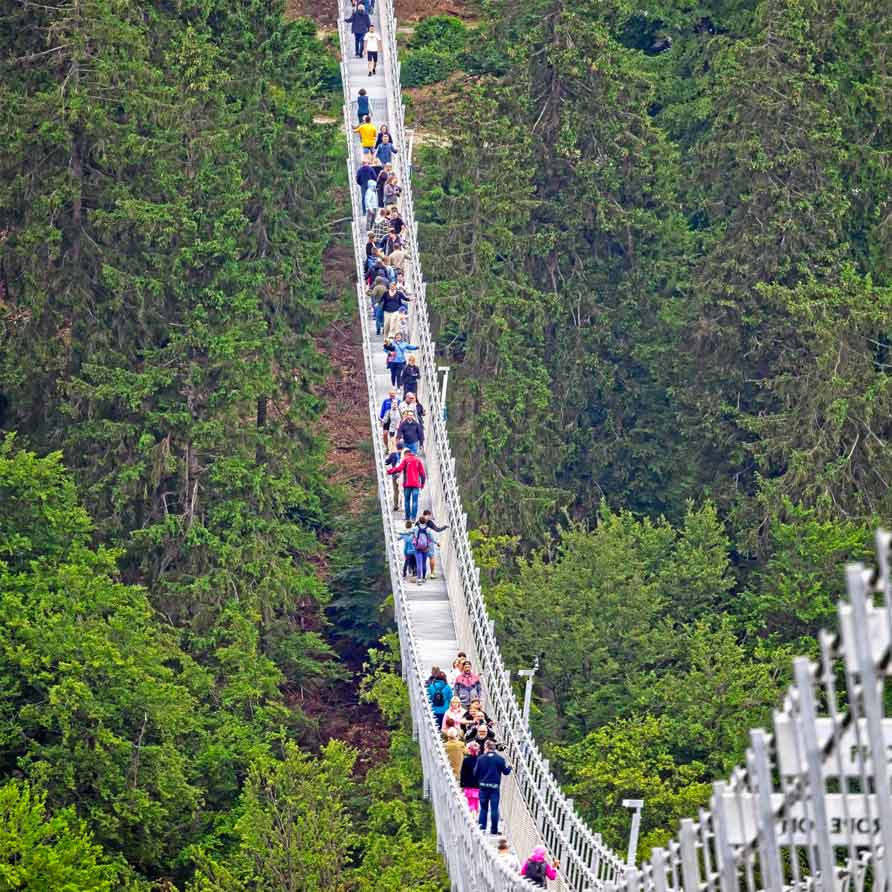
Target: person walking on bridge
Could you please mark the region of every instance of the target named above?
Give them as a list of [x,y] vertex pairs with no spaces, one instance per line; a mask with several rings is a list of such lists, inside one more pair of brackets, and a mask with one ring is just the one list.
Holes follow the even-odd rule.
[[438,726],[442,724],[442,716],[447,711],[452,692],[445,678],[445,674],[438,670],[437,675],[431,680],[427,690],[433,713]]
[[466,746],[467,751],[460,770],[460,785],[463,791],[470,810],[475,816],[479,813],[479,789],[478,782],[475,776],[475,768],[481,748],[477,742],[473,741]]
[[[403,453],[402,461],[394,467],[387,470],[388,475],[403,473],[403,485],[405,508],[405,520],[414,522],[417,516],[419,492],[426,482],[426,475],[422,461],[407,448]],[[448,709],[448,703],[452,695],[451,689],[449,695],[440,716]]]
[[392,162],[394,155],[397,151],[390,139],[390,134],[386,132],[382,134],[379,133],[379,137],[383,136],[383,139],[379,139],[376,144],[376,157],[385,165]]
[[502,756],[495,751],[495,743],[491,740],[486,740],[484,753],[479,757],[475,766],[475,777],[480,787],[480,803],[479,826],[486,833],[487,819],[489,815],[491,833],[498,836],[499,816],[500,786],[502,777],[508,775],[512,769],[507,764]]
[[[424,418],[426,413],[422,405],[417,399],[417,395],[410,391],[399,405],[399,410],[402,417],[411,410],[420,426],[424,428]],[[441,532],[442,530],[435,527],[436,532]]]
[[365,117],[371,118],[370,100],[365,89],[362,88],[358,90],[357,105],[358,123],[362,123]]
[[402,371],[401,382],[405,396],[406,395],[417,392],[421,371],[417,364],[414,356],[409,356],[406,365]]
[[357,58],[362,58],[364,45],[365,36],[371,25],[371,21],[362,4],[359,4],[351,15],[343,21],[351,24],[351,32],[353,33],[355,42],[355,53]]
[[416,561],[416,580],[419,585],[423,584],[427,576],[427,558],[433,542],[433,537],[425,524],[418,520],[416,527],[414,541]]
[[547,861],[545,846],[540,845],[535,847],[531,855],[526,861],[520,871],[521,875],[534,885],[546,889],[547,881],[556,879],[559,863],[556,859],[550,865]]
[[361,166],[357,169],[355,180],[360,189],[362,201],[362,209],[365,213],[367,209],[365,203],[365,193],[369,181],[376,181],[377,174],[375,170],[372,166],[367,156],[362,159]]
[[510,845],[506,837],[499,840],[497,848],[497,854],[500,860],[508,866],[511,871],[515,873],[519,872],[520,868],[519,862],[517,857],[510,848]]
[[413,411],[409,409],[406,413],[397,431],[397,437],[403,441],[407,450],[411,451],[415,455],[418,451],[419,447],[423,447],[424,441],[424,430],[415,418]]
[[[430,509],[425,509],[421,516],[421,522],[425,523],[429,529],[437,533],[441,533],[447,529],[448,525],[439,526],[435,523]],[[433,579],[436,578],[436,561],[439,557],[439,542],[437,541],[428,556],[429,578]],[[462,671],[459,666],[456,676]],[[420,410],[420,406],[416,411]],[[421,420],[419,416],[419,424]]]
[[[385,462],[387,466],[392,468],[399,464],[401,457],[401,452],[402,444],[391,435],[390,442],[390,452]],[[393,502],[393,512],[396,513],[400,510],[400,486],[398,476],[394,475],[392,478]],[[414,567],[414,552],[411,559]],[[406,575],[404,569],[404,576]]]
[[[398,335],[398,313],[404,296],[395,283],[390,283],[387,294],[381,298],[384,317],[383,336],[386,342]],[[392,380],[393,386],[399,386],[399,380]],[[405,362],[405,355],[402,359],[397,361]],[[405,347],[401,352],[405,353]],[[400,374],[403,369],[400,367]]]
[[[374,152],[375,140],[377,133],[377,128],[371,122],[370,116],[366,115],[360,124],[352,129],[359,135],[364,155],[369,157],[372,164],[372,156]],[[377,168],[373,167],[377,175],[380,169],[380,164]],[[385,199],[386,197],[386,188],[385,190]]]
[[482,690],[481,681],[478,675],[472,672],[472,667],[470,661],[465,661],[462,667],[462,672],[456,677],[454,685],[456,694],[466,708],[469,708],[471,701],[477,699],[481,699]]
[[388,446],[390,434],[391,420],[391,409],[397,406],[397,393],[395,389],[391,389],[388,394],[388,398],[383,399],[379,414],[379,420],[381,421],[383,432],[383,444],[385,448]]
[[[402,372],[406,365],[406,352],[419,349],[417,345],[413,345],[406,342],[398,330],[388,341],[388,321],[389,321],[391,332],[394,327],[394,320],[398,320],[399,307],[396,314],[392,314],[388,320],[388,307],[391,303],[395,292],[393,292],[393,285],[384,300],[385,319],[384,338],[384,348],[390,355],[391,380],[392,386],[399,387],[402,383]],[[409,445],[408,439],[405,444]]]
[[444,745],[446,755],[456,779],[459,780],[463,760],[465,753],[465,744],[460,740],[458,730],[451,726],[446,732],[447,739]]
[[378,212],[378,193],[374,182],[369,181],[366,187],[364,202],[366,210],[366,220],[367,230],[371,230]]
[[384,277],[378,276],[375,280],[374,285],[366,292],[369,298],[373,309],[376,327],[376,335],[382,335],[384,324],[384,313],[382,303],[388,289]]
[[381,41],[379,36],[375,29],[373,24],[370,24],[364,39],[364,47],[368,62],[368,76],[372,76],[376,74],[376,70]]

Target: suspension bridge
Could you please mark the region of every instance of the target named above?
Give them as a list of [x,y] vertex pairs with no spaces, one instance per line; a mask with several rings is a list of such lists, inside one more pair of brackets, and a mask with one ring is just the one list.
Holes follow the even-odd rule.
[[[339,16],[348,176],[369,411],[378,488],[400,642],[403,676],[408,688],[414,732],[420,747],[426,795],[432,803],[439,845],[455,892],[504,892],[534,888],[494,853],[494,838],[481,832],[450,769],[424,684],[431,666],[449,667],[457,651],[463,649],[482,678],[486,710],[495,722],[513,772],[502,782],[502,814],[506,836],[522,860],[539,843],[561,864],[551,888],[576,892],[716,892],[806,890],[829,892],[892,891],[892,829],[889,766],[892,720],[885,717],[884,681],[892,663],[892,583],[889,572],[890,534],[877,533],[877,568],[853,564],[846,568],[848,600],[839,605],[839,632],[820,635],[818,661],[794,660],[794,680],[769,729],[753,729],[745,761],[726,782],[715,782],[709,807],[681,822],[678,835],[636,867],[608,848],[564,794],[534,740],[516,700],[481,593],[479,572],[474,563],[449,443],[420,265],[411,176],[411,136],[404,124],[393,0],[378,0],[372,19],[382,41],[377,73],[369,77],[366,60],[357,58],[344,9]],[[441,578],[409,586],[402,577],[401,516],[391,512],[390,482],[386,475],[384,445],[378,433],[378,410],[390,387],[382,338],[375,333],[364,285],[365,216],[355,178],[362,151],[353,130],[360,87],[368,94],[374,123],[387,123],[399,152],[394,166],[403,190],[399,201],[409,257],[405,266],[405,289],[413,298],[409,332],[421,369],[419,399],[426,408],[424,460],[428,478],[418,511],[430,508],[437,523],[450,525],[441,543]]]

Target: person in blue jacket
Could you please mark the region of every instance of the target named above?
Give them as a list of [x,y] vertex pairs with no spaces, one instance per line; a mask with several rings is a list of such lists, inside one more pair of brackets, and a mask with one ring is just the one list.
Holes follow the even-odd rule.
[[[376,155],[382,164],[392,163],[394,155],[397,151],[390,139],[389,133],[384,133],[382,141],[376,146]],[[382,198],[383,196],[383,187],[382,189]]]
[[408,344],[402,340],[402,335],[398,331],[391,340],[387,340],[388,329],[387,322],[387,308],[385,304],[385,327],[384,332],[385,340],[383,346],[388,355],[389,367],[391,374],[391,385],[396,388],[401,386],[402,371],[406,364],[406,351],[414,351],[419,349],[417,345]]
[[479,824],[482,830],[486,833],[487,815],[489,811],[491,832],[494,836],[498,834],[499,816],[500,785],[502,776],[510,773],[512,769],[506,764],[505,759],[495,751],[495,741],[487,740],[485,744],[485,751],[477,760],[474,771],[480,789],[479,806]]
[[357,105],[358,119],[361,124],[367,115],[371,119],[370,101],[365,89],[361,88],[358,92]]
[[427,690],[433,713],[435,717],[438,728],[442,726],[443,717],[449,707],[452,697],[452,690],[447,681],[445,675],[442,671],[438,671],[431,677]]
[[[399,402],[396,389],[389,389],[388,397],[384,399],[381,405],[379,416],[384,434],[383,437],[384,447],[388,445],[392,421],[391,410],[398,405]],[[396,432],[394,429],[393,433],[394,437]]]

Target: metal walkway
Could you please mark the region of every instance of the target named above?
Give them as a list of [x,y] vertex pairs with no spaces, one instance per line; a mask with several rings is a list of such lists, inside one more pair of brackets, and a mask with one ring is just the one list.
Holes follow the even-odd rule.
[[[560,861],[559,877],[549,888],[579,892],[625,888],[629,892],[745,892],[799,890],[892,892],[892,801],[888,752],[892,749],[892,721],[885,718],[884,684],[892,666],[892,583],[889,572],[890,535],[880,532],[877,537],[878,571],[852,565],[846,570],[850,603],[840,604],[840,635],[822,634],[820,665],[801,658],[794,663],[795,682],[775,717],[773,733],[754,729],[746,761],[726,783],[715,783],[709,810],[682,822],[679,835],[637,869],[630,869],[586,826],[562,792],[524,724],[485,609],[470,546],[445,425],[417,248],[417,235],[396,51],[396,27],[391,0],[378,0],[373,20],[383,40],[376,77],[368,77],[366,61],[354,58],[354,41],[343,21],[349,7],[339,17],[353,230],[370,420],[404,674],[423,765],[425,789],[434,810],[439,845],[456,892],[493,892],[534,888],[503,864],[492,851],[492,838],[481,833],[448,765],[423,684],[432,664],[448,669],[458,649],[465,651],[483,681],[485,708],[495,721],[513,772],[502,784],[502,812],[506,834],[521,860],[540,842]],[[374,123],[388,123],[399,153],[394,167],[404,191],[399,202],[407,244],[406,290],[414,299],[409,332],[422,373],[418,397],[426,410],[424,463],[428,478],[419,509],[431,508],[436,522],[450,527],[441,537],[440,572],[444,578],[419,585],[401,580],[403,557],[398,536],[403,514],[393,512],[377,413],[390,385],[381,338],[375,336],[362,277],[366,231],[355,174],[359,161],[359,141],[351,129],[357,120],[356,99],[361,86],[369,93]],[[875,606],[870,593],[879,591],[883,606]]]

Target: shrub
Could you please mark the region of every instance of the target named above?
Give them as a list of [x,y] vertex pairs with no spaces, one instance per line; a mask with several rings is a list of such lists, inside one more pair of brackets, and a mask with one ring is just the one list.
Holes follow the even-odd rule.
[[456,54],[463,50],[467,42],[468,32],[464,22],[453,16],[437,15],[426,18],[417,25],[409,44],[411,50],[418,50],[424,48],[431,48],[443,53]]
[[444,80],[452,72],[458,68],[458,54],[441,52],[431,45],[419,49],[410,51],[405,57],[402,63],[400,79],[403,87],[418,87]]

